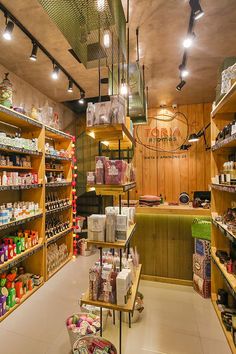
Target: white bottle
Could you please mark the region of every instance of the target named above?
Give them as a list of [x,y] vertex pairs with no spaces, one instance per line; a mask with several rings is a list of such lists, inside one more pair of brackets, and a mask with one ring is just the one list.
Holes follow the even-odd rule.
[[7,178],[6,171],[3,171],[2,181],[2,185],[5,186],[7,186]]

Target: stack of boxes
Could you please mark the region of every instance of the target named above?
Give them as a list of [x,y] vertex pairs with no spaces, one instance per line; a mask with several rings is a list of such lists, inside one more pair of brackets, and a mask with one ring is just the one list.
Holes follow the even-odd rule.
[[210,241],[202,239],[196,238],[194,240],[193,269],[193,287],[199,294],[205,298],[211,297],[211,245]]

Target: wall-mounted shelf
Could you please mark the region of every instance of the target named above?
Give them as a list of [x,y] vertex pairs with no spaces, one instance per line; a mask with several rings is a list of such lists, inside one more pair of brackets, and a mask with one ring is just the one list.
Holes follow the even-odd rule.
[[218,190],[224,192],[232,193],[236,193],[236,185],[228,185],[216,184],[212,184],[212,188],[216,190]]
[[47,245],[48,245],[65,236],[74,230],[73,229],[72,227],[69,228],[51,237],[46,240]]
[[46,187],[54,188],[67,186],[71,186],[72,182],[70,181],[66,182],[60,182],[46,183]]
[[211,255],[215,263],[225,279],[226,279],[229,285],[230,285],[234,292],[236,292],[236,278],[233,274],[229,274],[226,269],[225,265],[220,263],[219,259],[216,255],[216,251],[217,251],[215,247],[211,247]]
[[58,156],[49,154],[45,154],[45,158],[48,159],[54,160],[67,161],[71,162],[72,160],[71,158],[67,157]]
[[66,133],[53,128],[49,126],[45,125],[45,133],[46,137],[56,140],[64,140],[66,139],[70,141],[72,140],[72,136],[71,135]]
[[33,170],[33,168],[31,167],[13,166],[4,166],[0,165],[0,170],[25,170],[23,171]]
[[220,232],[232,242],[236,242],[236,235],[235,235],[226,228],[228,227],[221,222],[215,221],[217,220],[212,220],[212,224],[220,230]]
[[26,224],[24,223],[30,222],[34,220],[42,217],[43,215],[43,213],[41,212],[39,213],[35,213],[34,215],[20,219],[19,220],[10,222],[5,224],[1,224],[0,226],[0,230],[4,230],[9,228],[11,227],[15,227],[19,225]]
[[14,147],[1,144],[0,145],[0,151],[3,151],[9,153],[24,154],[28,155],[39,156],[39,157],[43,155],[42,152],[38,151],[31,150],[19,148]]
[[48,172],[62,172],[65,170],[63,169],[56,169],[46,168],[45,171]]
[[50,215],[51,214],[60,212],[66,210],[70,209],[72,206],[73,205],[68,205],[64,206],[61,207],[57,208],[56,208],[52,210],[46,211],[46,215]]
[[0,186],[0,191],[13,190],[25,190],[41,188],[44,185],[42,184],[32,184],[28,185],[24,185],[8,186]]
[[28,130],[35,129],[37,126],[38,130],[43,128],[43,124],[23,114],[19,113],[14,110],[1,105],[0,106],[0,120],[17,127],[22,128]]
[[228,93],[224,95],[224,96],[219,102],[216,106],[211,113],[212,118],[214,119],[219,114],[228,113],[232,113],[236,112],[236,81],[232,86]]
[[129,183],[121,185],[95,185],[93,186],[87,185],[87,192],[95,190],[97,195],[108,195],[112,196],[117,195],[122,195],[136,187],[136,182],[132,182],[130,183]]
[[234,134],[229,137],[219,142],[212,146],[212,151],[222,151],[222,149],[227,149],[236,147],[236,134]]

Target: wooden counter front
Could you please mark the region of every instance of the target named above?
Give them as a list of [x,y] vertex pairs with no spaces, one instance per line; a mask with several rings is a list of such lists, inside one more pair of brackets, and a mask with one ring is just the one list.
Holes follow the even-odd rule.
[[191,235],[191,226],[193,221],[196,217],[210,220],[210,210],[196,209],[184,206],[167,206],[163,205],[158,207],[138,207],[136,211],[136,230],[132,244],[137,246],[138,251],[140,255],[140,262],[143,266],[142,270],[143,278],[145,279],[169,282],[173,282],[183,284],[191,284],[192,278],[192,259],[194,248],[194,241]]

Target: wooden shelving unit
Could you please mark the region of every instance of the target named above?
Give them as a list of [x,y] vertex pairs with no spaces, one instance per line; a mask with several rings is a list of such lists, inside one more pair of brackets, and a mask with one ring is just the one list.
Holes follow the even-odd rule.
[[[20,201],[33,201],[39,204],[39,212],[9,223],[0,225],[0,238],[8,236],[10,231],[15,231],[22,225],[29,229],[38,231],[39,237],[39,243],[31,248],[26,250],[12,259],[0,265],[0,274],[10,269],[15,266],[23,265],[26,271],[43,276],[44,282],[52,276],[47,273],[47,248],[53,243],[66,243],[69,256],[57,269],[53,274],[60,269],[71,259],[73,251],[73,228],[71,227],[47,240],[45,237],[45,227],[46,217],[50,217],[51,212],[47,213],[45,206],[45,194],[53,188],[60,188],[61,199],[68,198],[72,201],[72,159],[69,157],[47,155],[45,153],[45,145],[47,141],[54,145],[54,150],[64,150],[69,156],[72,146],[72,137],[69,135],[44,125],[39,122],[5,107],[0,106],[0,120],[2,124],[7,123],[6,128],[6,132],[12,133],[12,129],[21,129],[21,137],[29,139],[38,138],[38,151],[34,151],[0,144],[0,153],[9,155],[18,154],[25,156],[30,154],[31,162],[31,167],[11,166],[0,166],[0,171],[6,170],[17,171],[32,171],[38,173],[38,184],[33,185],[11,186],[0,186],[0,195],[1,203]],[[63,171],[66,181],[54,183],[45,183],[45,172],[61,172]],[[52,213],[59,213],[69,221],[72,226],[72,210],[71,205],[70,205],[52,211]],[[0,317],[0,322],[11,313],[24,301],[43,285],[43,283],[25,294],[19,303],[9,310],[4,316]],[[49,161],[52,160],[59,161],[63,168],[59,170],[55,169],[45,170],[45,160]],[[9,127],[10,124],[16,128]]]
[[97,195],[108,196],[116,196],[123,195],[127,192],[131,190],[136,187],[136,182],[132,182],[130,183],[129,183],[121,185],[97,185],[91,186],[87,185],[87,191],[90,191],[95,190]]
[[[212,302],[217,314],[231,349],[233,353],[236,353],[236,348],[233,342],[232,336],[230,332],[227,332],[221,319],[221,315],[216,303],[217,292],[219,288],[223,288],[232,294],[236,299],[236,277],[233,275],[228,273],[224,265],[221,264],[216,254],[216,250],[223,250],[229,253],[232,242],[236,243],[236,237],[224,224],[213,219],[212,224],[212,277],[211,281],[212,295]],[[231,89],[221,100],[213,110],[211,116],[211,140],[214,140],[220,131],[227,125],[233,121],[236,110],[236,82],[231,88]],[[228,161],[228,155],[236,150],[236,133],[226,139],[212,146],[211,157],[211,176],[213,177],[222,172],[224,162]],[[227,209],[232,207],[232,202],[235,201],[236,185],[230,185],[212,184],[212,208],[211,210],[213,214],[223,215],[227,210]]]

